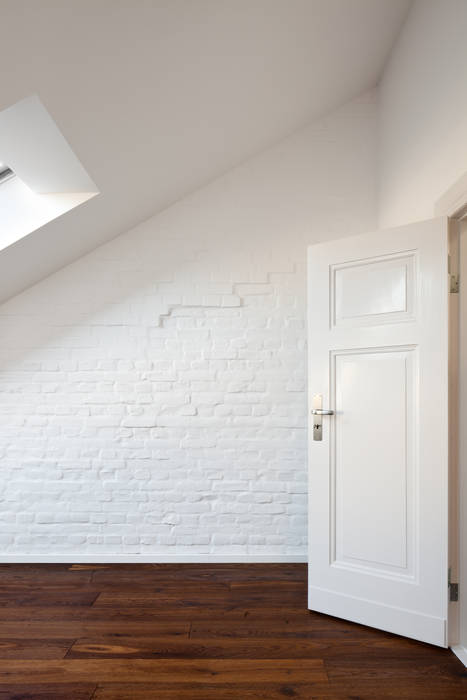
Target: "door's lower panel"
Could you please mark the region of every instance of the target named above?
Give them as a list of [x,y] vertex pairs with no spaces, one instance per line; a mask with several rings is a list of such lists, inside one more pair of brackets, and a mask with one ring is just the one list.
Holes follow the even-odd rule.
[[447,647],[446,634],[446,619],[439,618],[407,610],[360,598],[337,593],[315,586],[310,586],[309,593],[309,609],[318,612],[327,614],[379,629],[443,647]]
[[418,451],[415,427],[417,422],[418,402],[418,367],[417,348],[412,346],[385,348],[363,348],[331,353],[331,389],[336,413],[332,428],[330,463],[331,564],[373,576],[383,575],[406,581],[417,582],[418,541],[416,489]]

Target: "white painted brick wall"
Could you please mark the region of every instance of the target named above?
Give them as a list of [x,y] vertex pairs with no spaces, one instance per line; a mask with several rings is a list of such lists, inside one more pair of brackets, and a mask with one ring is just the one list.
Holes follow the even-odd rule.
[[157,216],[64,269],[0,307],[0,381],[1,547],[3,557],[100,558],[115,556],[163,559],[173,556],[300,556],[306,554],[306,328],[305,256],[307,243],[371,228],[374,223],[374,95],[367,95],[235,170]]

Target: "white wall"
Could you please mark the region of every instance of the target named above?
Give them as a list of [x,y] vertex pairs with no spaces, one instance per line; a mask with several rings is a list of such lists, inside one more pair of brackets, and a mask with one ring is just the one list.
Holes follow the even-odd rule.
[[463,0],[418,0],[414,4],[394,49],[380,85],[379,164],[380,189],[379,196],[379,220],[382,228],[432,217],[434,203],[467,169],[467,43],[466,39],[467,19],[467,2]]
[[306,407],[305,250],[309,243],[371,229],[375,223],[375,94],[369,94],[285,141],[47,279],[0,307],[0,371],[1,557],[95,559],[118,556],[163,559],[175,556],[306,557]]
[[[463,0],[418,0],[414,4],[387,66],[380,87],[379,122],[379,220],[381,228],[433,217],[435,201],[448,190],[467,170],[467,2]],[[463,660],[467,663],[467,584],[465,574],[461,584],[461,639]],[[460,554],[464,571],[467,558],[467,539],[465,531]],[[460,505],[463,511],[467,510],[467,502]]]

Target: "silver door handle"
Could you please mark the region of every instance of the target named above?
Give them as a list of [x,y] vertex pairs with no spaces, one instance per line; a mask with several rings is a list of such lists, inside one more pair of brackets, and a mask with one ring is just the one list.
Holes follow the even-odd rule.
[[318,394],[313,397],[311,413],[314,416],[313,421],[313,429],[312,433],[314,441],[322,441],[323,437],[323,425],[322,416],[330,416],[334,414],[334,410],[324,409],[322,408],[323,398],[321,394]]

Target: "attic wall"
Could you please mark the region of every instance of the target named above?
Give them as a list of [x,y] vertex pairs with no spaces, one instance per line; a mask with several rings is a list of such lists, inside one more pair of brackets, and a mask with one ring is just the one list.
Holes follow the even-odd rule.
[[434,203],[467,171],[467,130],[466,123],[467,103],[467,43],[464,38],[467,22],[467,3],[463,0],[418,0],[413,6],[392,53],[380,85],[379,161],[380,167],[379,218],[381,227],[390,227],[433,217]]
[[306,245],[370,229],[375,225],[375,96],[371,92],[285,141],[52,276],[0,307],[0,388],[1,542],[3,560],[160,560],[217,557],[300,559],[306,557],[307,425],[306,396]]

